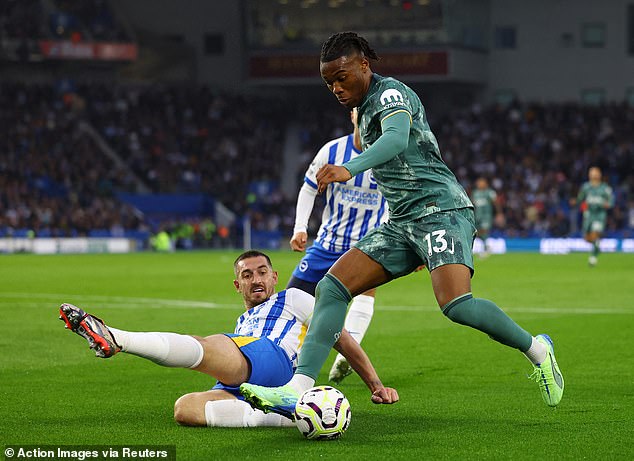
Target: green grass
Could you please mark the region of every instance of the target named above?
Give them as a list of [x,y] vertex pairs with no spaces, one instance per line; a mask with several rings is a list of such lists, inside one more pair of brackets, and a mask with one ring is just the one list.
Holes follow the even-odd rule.
[[[363,344],[385,383],[398,389],[402,401],[393,406],[374,406],[361,380],[354,375],[338,386],[348,397],[352,406],[352,424],[342,440],[331,442],[306,442],[295,429],[224,429],[179,427],[172,419],[173,403],[181,394],[211,388],[213,379],[188,370],[163,368],[136,357],[121,354],[111,360],[96,359],[81,338],[64,330],[56,309],[61,302],[73,302],[117,327],[131,330],[172,331],[203,335],[233,330],[235,320],[241,312],[241,299],[232,286],[232,262],[238,252],[198,252],[171,254],[93,255],[46,256],[20,255],[0,256],[0,377],[0,440],[5,444],[176,444],[178,460],[267,459],[518,459],[632,459],[634,426],[634,255],[602,254],[598,268],[591,269],[586,266],[586,255],[548,256],[533,254],[511,254],[478,261],[473,286],[475,295],[492,299],[533,335],[545,331],[554,338],[558,361],[566,379],[566,395],[556,411],[543,404],[536,384],[525,379],[532,368],[521,354],[493,342],[480,333],[451,323],[437,311],[426,271],[390,283],[378,291],[375,317]],[[282,252],[271,254],[282,288],[299,258],[297,254]],[[319,382],[324,384],[328,367],[324,367]],[[197,303],[217,303],[215,309]]]

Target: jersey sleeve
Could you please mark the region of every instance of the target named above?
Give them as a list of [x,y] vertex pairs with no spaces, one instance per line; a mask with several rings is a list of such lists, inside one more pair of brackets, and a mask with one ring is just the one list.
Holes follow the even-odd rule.
[[495,203],[497,199],[497,193],[493,190],[491,188],[490,192],[490,196],[489,197],[491,205],[495,205]]
[[286,295],[291,297],[289,304],[289,308],[291,309],[294,316],[303,324],[309,325],[313,313],[315,300],[313,296],[297,288],[289,288]]
[[612,189],[610,186],[606,186],[606,203],[609,208],[613,208],[615,201],[614,194]]
[[300,189],[297,200],[296,209],[296,213],[293,231],[294,234],[301,232],[306,232],[308,228],[308,223],[314,206],[314,202],[318,191],[305,182]]
[[376,141],[360,155],[353,159],[343,165],[350,173],[353,177],[362,172],[384,163],[390,160],[401,153],[407,146],[409,139],[409,131],[411,123],[411,117],[401,111],[397,111],[385,117],[381,123],[382,133]]
[[414,110],[406,87],[399,81],[392,79],[386,79],[381,82],[382,87],[377,92],[373,101],[374,117],[378,118],[378,122],[382,122],[387,118],[399,112],[404,112],[408,114],[411,120]]
[[316,175],[320,168],[328,163],[329,152],[332,142],[330,142],[321,147],[321,148],[313,159],[307,170],[305,174],[304,181],[308,185],[316,190],[317,188],[317,182]]
[[578,205],[582,205],[580,204],[585,200],[587,191],[586,190],[586,184],[584,183],[579,191],[577,196],[577,200],[576,200]]

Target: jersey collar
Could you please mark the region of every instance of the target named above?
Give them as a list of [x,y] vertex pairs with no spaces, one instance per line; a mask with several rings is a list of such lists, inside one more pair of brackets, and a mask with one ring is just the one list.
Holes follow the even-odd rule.
[[379,80],[383,78],[379,74],[375,73],[373,73],[368,90],[359,106],[360,109],[368,100],[377,89],[378,83]]

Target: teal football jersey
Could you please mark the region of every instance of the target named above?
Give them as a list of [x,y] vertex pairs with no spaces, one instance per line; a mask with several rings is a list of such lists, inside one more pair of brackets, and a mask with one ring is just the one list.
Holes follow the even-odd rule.
[[423,105],[414,91],[398,80],[374,74],[369,90],[359,108],[358,118],[362,144],[364,150],[373,144],[381,135],[381,121],[398,112],[406,112],[411,118],[408,147],[392,159],[371,169],[373,176],[389,205],[391,221],[409,221],[440,211],[464,208],[473,206],[466,193],[442,158],[436,138],[429,126]]

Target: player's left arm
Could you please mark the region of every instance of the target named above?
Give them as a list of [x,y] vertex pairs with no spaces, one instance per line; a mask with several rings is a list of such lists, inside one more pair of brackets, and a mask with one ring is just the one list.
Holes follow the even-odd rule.
[[609,209],[613,207],[615,202],[614,194],[611,187],[607,185],[606,190],[606,196],[605,209]]
[[298,195],[296,207],[296,215],[293,233],[289,243],[293,251],[304,251],[306,250],[308,222],[313,209],[314,203],[317,193],[315,189],[305,182],[302,186]]
[[578,192],[577,197],[572,199],[571,200],[571,205],[574,206],[579,205],[580,207],[586,197],[586,188],[585,184],[583,184]]
[[362,151],[362,146],[359,127],[358,124],[358,109],[355,107],[351,112],[351,119],[354,128],[353,133],[353,145],[358,151]]
[[366,384],[372,393],[371,399],[373,403],[380,404],[390,404],[395,403],[400,399],[397,392],[394,388],[385,387],[381,381],[368,356],[355,339],[343,328],[341,335],[334,348],[344,356],[350,365]]
[[346,181],[362,172],[384,163],[397,156],[408,147],[409,139],[409,132],[412,122],[410,113],[406,110],[400,109],[387,115],[381,122],[382,134],[373,144],[360,155],[340,166],[332,165],[325,165],[317,172],[318,189],[320,193],[324,191],[327,185],[333,182],[339,182]]

